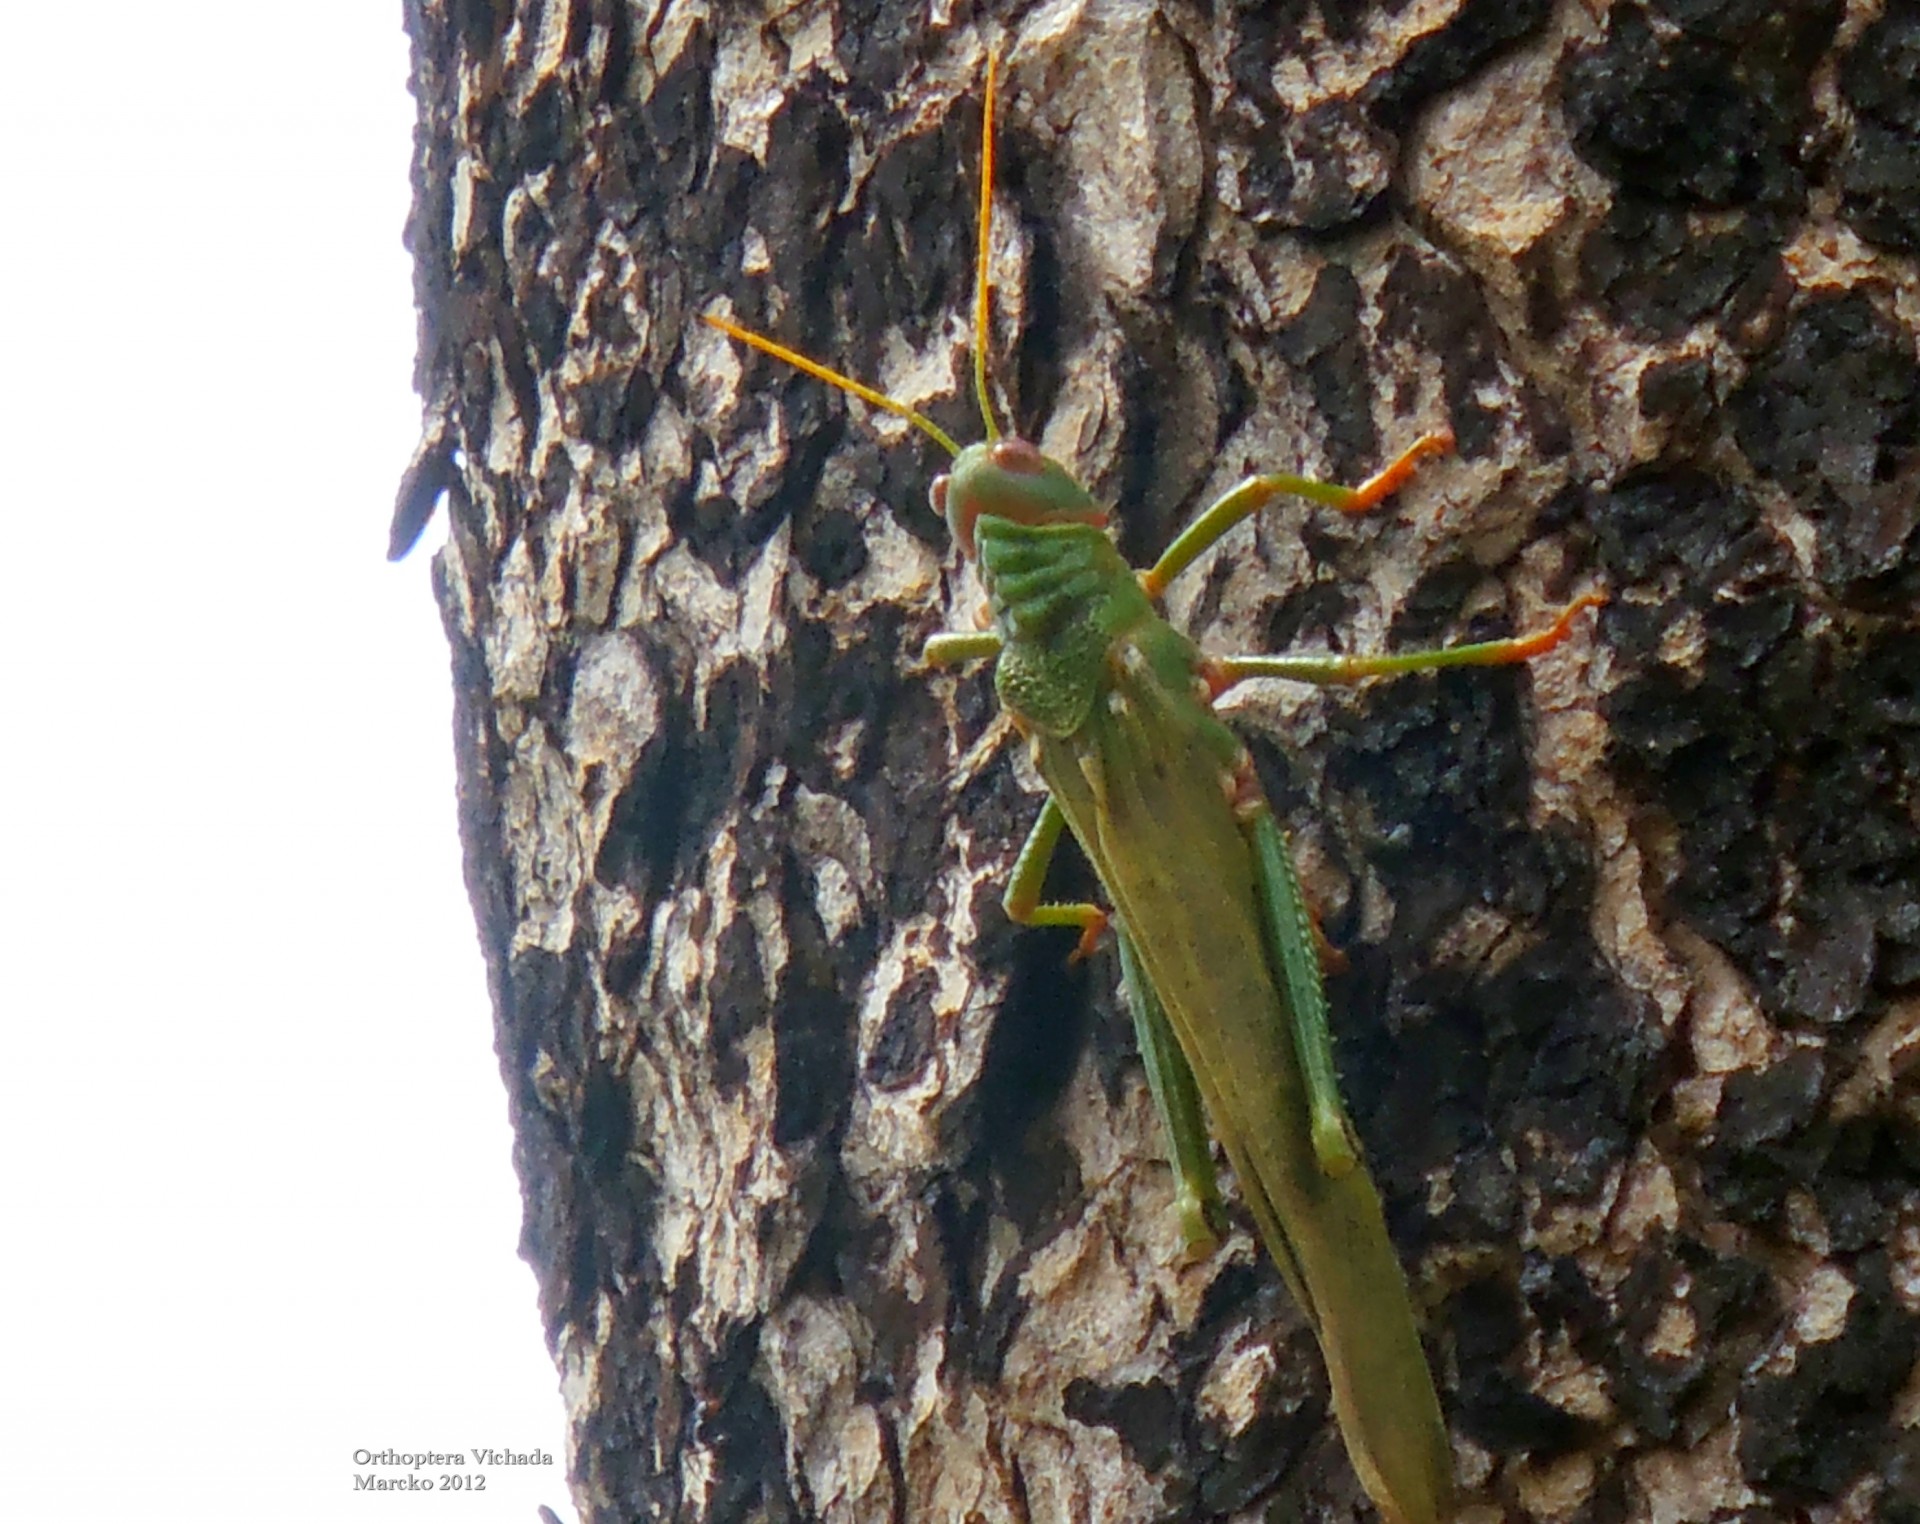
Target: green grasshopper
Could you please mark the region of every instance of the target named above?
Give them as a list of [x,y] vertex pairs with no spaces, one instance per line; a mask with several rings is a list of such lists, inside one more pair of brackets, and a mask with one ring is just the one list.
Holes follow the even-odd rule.
[[[998,698],[1029,747],[1050,795],[1014,866],[1002,904],[1017,924],[1078,928],[1080,958],[1114,925],[1126,999],[1174,1163],[1182,1222],[1191,1243],[1206,1243],[1219,1198],[1202,1110],[1224,1148],[1260,1234],[1319,1339],[1346,1448],[1365,1489],[1392,1524],[1436,1524],[1453,1512],[1452,1455],[1400,1265],[1337,1087],[1316,927],[1247,749],[1213,710],[1216,697],[1256,675],[1333,685],[1448,666],[1519,663],[1564,641],[1579,613],[1606,601],[1599,593],[1574,599],[1545,630],[1523,637],[1377,656],[1208,658],[1156,608],[1166,585],[1231,528],[1281,495],[1297,495],[1348,513],[1365,512],[1396,491],[1423,457],[1451,448],[1451,434],[1430,433],[1358,489],[1287,474],[1251,475],[1209,507],[1144,574],[1129,568],[1104,530],[1109,514],[1055,460],[996,426],[987,372],[996,63],[988,60],[973,339],[974,382],[987,439],[964,448],[915,409],[720,316],[703,316],[725,334],[912,423],[954,459],[930,495],[987,591],[993,628],[935,633],[922,652],[931,667],[994,658]],[[1112,905],[1042,902],[1042,883],[1063,830],[1080,843]]]

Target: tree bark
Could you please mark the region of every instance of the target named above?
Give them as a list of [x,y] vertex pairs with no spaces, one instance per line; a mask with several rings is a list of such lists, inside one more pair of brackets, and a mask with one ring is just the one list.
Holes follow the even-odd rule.
[[925,499],[939,456],[908,428],[735,347],[696,318],[728,312],[976,437],[967,352],[984,57],[1003,54],[993,369],[1002,412],[1115,506],[1121,544],[1141,562],[1226,484],[1257,468],[1359,480],[1425,430],[1450,424],[1460,446],[1372,519],[1282,505],[1188,576],[1170,606],[1210,649],[1369,649],[1525,629],[1581,588],[1612,594],[1598,624],[1524,670],[1447,674],[1356,692],[1250,691],[1235,706],[1348,971],[1332,982],[1343,1082],[1421,1305],[1465,1488],[1515,1518],[1920,1518],[1920,1148],[1910,1062],[1920,1035],[1920,367],[1920,11],[1910,0],[1770,6],[1739,0],[1406,0],[1385,4],[734,5],[412,0],[423,441],[395,515],[401,551],[443,495],[452,523],[436,576],[454,661],[463,830],[546,1328],[563,1377],[583,1521],[1341,1518],[1366,1509],[1331,1425],[1314,1342],[1242,1224],[1218,1253],[1189,1263],[1109,951],[1071,968],[1068,939],[1009,928],[996,901],[1039,795],[1019,748],[998,745],[988,678],[911,670],[926,633],[971,622],[977,594]]

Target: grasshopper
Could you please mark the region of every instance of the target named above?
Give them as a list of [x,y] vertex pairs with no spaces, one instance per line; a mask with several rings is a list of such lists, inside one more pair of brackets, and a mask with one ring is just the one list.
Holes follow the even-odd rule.
[[[921,412],[720,315],[702,317],[730,337],[910,422],[952,456],[951,469],[933,481],[930,498],[987,591],[991,628],[933,634],[922,654],[932,668],[992,659],[998,697],[1050,794],[1012,869],[1003,908],[1017,924],[1077,928],[1079,958],[1113,928],[1125,994],[1174,1166],[1181,1219],[1190,1244],[1207,1243],[1219,1202],[1206,1122],[1225,1150],[1260,1235],[1317,1336],[1346,1448],[1365,1489],[1391,1524],[1436,1524],[1454,1511],[1452,1455],[1401,1268],[1337,1085],[1317,929],[1248,750],[1214,711],[1220,694],[1251,676],[1338,685],[1448,666],[1520,663],[1564,641],[1580,613],[1606,602],[1597,592],[1573,599],[1545,629],[1527,636],[1385,655],[1209,657],[1158,613],[1167,584],[1234,526],[1284,494],[1359,514],[1387,499],[1426,457],[1452,447],[1449,432],[1430,433],[1357,489],[1285,473],[1252,475],[1216,500],[1146,572],[1130,569],[1105,531],[1109,513],[1055,459],[997,427],[987,384],[996,58],[987,61],[973,340],[974,385],[987,439],[963,448]],[[1069,830],[1088,858],[1111,905],[1044,902],[1041,889],[1060,836]]]

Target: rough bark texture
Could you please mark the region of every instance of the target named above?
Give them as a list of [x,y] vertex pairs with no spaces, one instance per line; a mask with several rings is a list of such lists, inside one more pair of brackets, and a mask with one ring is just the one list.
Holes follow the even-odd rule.
[[572,1414],[576,1499],[587,1521],[1334,1518],[1365,1510],[1329,1422],[1312,1339],[1243,1230],[1213,1258],[1181,1261],[1162,1153],[1105,954],[1073,970],[1058,937],[1009,929],[995,901],[1038,798],[1017,750],[994,746],[988,679],[913,674],[918,641],[975,605],[925,496],[940,460],[918,435],[737,349],[694,319],[727,310],[975,434],[964,371],[984,50],[1005,52],[995,371],[1011,417],[1113,502],[1136,560],[1249,468],[1359,479],[1422,431],[1450,421],[1461,447],[1373,520],[1281,507],[1189,576],[1173,607],[1214,650],[1364,648],[1497,633],[1594,584],[1615,599],[1594,627],[1532,668],[1323,695],[1263,688],[1238,708],[1349,971],[1333,984],[1345,1086],[1423,1306],[1464,1482],[1516,1518],[1920,1518],[1920,1144],[1909,1064],[1920,1036],[1920,379],[1920,9],[1910,0],[1402,0],[1201,6],[413,0],[423,443],[395,527],[403,543],[444,491],[453,525],[438,577],[454,658],[465,841],[526,1197],[525,1243]]

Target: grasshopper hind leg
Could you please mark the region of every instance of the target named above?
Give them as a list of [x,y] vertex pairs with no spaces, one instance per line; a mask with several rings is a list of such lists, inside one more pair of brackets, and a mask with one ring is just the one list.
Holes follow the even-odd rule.
[[1280,985],[1307,1094],[1310,1134],[1315,1157],[1323,1173],[1336,1179],[1354,1171],[1360,1155],[1341,1097],[1333,1056],[1323,975],[1324,944],[1299,884],[1287,842],[1251,772],[1249,758],[1241,782],[1244,801],[1240,813],[1249,845],[1274,975]]

